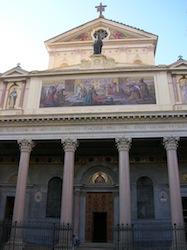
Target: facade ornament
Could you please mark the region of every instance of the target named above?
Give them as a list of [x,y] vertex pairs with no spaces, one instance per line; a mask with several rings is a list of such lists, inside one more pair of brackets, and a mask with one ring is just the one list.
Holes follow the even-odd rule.
[[61,139],[61,142],[63,146],[65,152],[69,151],[74,152],[75,152],[75,151],[79,144],[77,140],[78,139],[72,139],[68,138],[66,139]]
[[94,54],[101,54],[102,52],[102,45],[103,47],[102,38],[101,40],[100,36],[99,34],[93,45],[94,49]]
[[116,145],[118,149],[118,151],[129,151],[131,147],[132,140],[131,138],[127,138],[124,137],[120,138],[116,138]]
[[183,56],[179,55],[178,58],[178,60],[183,60]]
[[102,13],[103,12],[104,12],[106,7],[108,6],[106,5],[102,5],[102,4],[101,2],[99,6],[96,6],[94,7],[98,10],[96,11],[100,13],[99,16],[100,17],[104,17]]
[[166,150],[176,150],[178,146],[180,138],[179,137],[175,137],[169,136],[171,137],[164,137],[163,140],[163,144]]
[[117,66],[115,60],[112,58],[104,56],[106,55],[99,54],[95,54],[91,56],[90,59],[86,60],[87,59],[82,59],[81,61],[80,68],[83,69],[98,69],[113,68]]
[[20,151],[23,152],[31,152],[34,147],[36,146],[36,143],[31,140],[24,139],[22,140],[18,140],[17,142],[19,145]]

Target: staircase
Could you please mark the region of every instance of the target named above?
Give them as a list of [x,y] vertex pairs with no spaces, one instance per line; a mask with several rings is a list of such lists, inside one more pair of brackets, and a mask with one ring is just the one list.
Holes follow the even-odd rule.
[[83,243],[81,244],[80,245],[80,246],[75,248],[75,250],[113,250],[113,243]]

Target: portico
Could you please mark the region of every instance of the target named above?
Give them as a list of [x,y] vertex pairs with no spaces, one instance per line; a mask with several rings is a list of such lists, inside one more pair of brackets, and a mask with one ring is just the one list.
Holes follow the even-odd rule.
[[[82,242],[91,242],[97,240],[97,232],[93,228],[97,225],[97,217],[106,225],[104,242],[111,242],[113,239],[112,225],[136,223],[144,218],[152,223],[162,221],[178,224],[183,223],[183,212],[181,200],[181,189],[180,180],[184,171],[183,163],[178,165],[177,149],[179,151],[178,156],[185,161],[186,138],[170,137],[172,136],[145,138],[119,137],[119,130],[115,138],[89,139],[87,133],[81,135],[86,138],[77,138],[81,136],[75,133],[75,128],[69,128],[70,133],[74,133],[72,139],[50,140],[39,140],[38,138],[32,141],[23,139],[22,141],[36,146],[28,154],[28,162],[21,160],[24,156],[22,150],[19,151],[20,156],[19,171],[17,170],[18,181],[23,174],[21,169],[29,168],[24,177],[27,181],[27,185],[22,187],[22,192],[26,194],[25,200],[31,200],[30,206],[26,206],[24,199],[18,201],[20,192],[16,196],[15,186],[7,184],[11,190],[12,194],[24,213],[21,220],[38,220],[36,216],[35,204],[40,204],[39,214],[42,221],[49,220],[51,218],[46,216],[46,202],[48,194],[48,183],[50,179],[56,176],[60,177],[62,181],[62,197],[61,214],[60,218],[53,218],[54,221],[60,220],[62,222],[73,223],[75,234],[80,238]],[[143,177],[149,178],[152,182],[154,200],[154,212],[151,218],[146,212],[146,200],[144,206],[145,211],[140,218],[138,214],[140,207],[138,199],[138,180]],[[115,136],[115,131],[121,127],[113,124],[112,126],[108,125],[109,134],[107,130],[103,135],[105,137]],[[4,140],[4,145],[9,145],[12,149],[11,157],[18,152],[18,144]],[[36,175],[40,175],[44,166],[48,169],[47,173],[42,175],[42,183],[37,183]],[[106,196],[103,207],[99,208],[95,203],[102,195]],[[163,190],[167,197],[165,202],[159,201],[155,202]],[[94,134],[98,133],[98,130],[102,131],[102,125],[96,125],[91,127]],[[141,126],[137,126],[131,125],[134,130],[134,134],[141,134]],[[52,133],[47,136],[56,138],[58,129],[51,128]],[[97,183],[96,179],[100,173],[105,180]],[[148,127],[156,129],[156,125],[144,124],[143,128]],[[4,205],[8,196],[8,192],[3,194]],[[171,196],[173,188],[176,191],[175,196]],[[175,141],[178,148],[173,146],[169,152],[169,150]],[[5,165],[8,158],[10,158],[7,151],[7,159],[3,161]],[[164,210],[163,219],[159,211]],[[13,220],[18,222],[18,218],[14,215]],[[130,123],[122,126],[130,128]],[[40,199],[37,200],[36,193],[40,195]],[[167,212],[170,207],[173,214]],[[90,129],[89,127],[84,126],[85,130]],[[14,214],[16,214],[16,205],[14,208]],[[172,202],[172,199],[177,200],[179,202]],[[178,214],[177,219],[172,215]],[[32,197],[36,197],[33,204]],[[179,126],[175,124],[172,129]],[[80,132],[82,127],[76,129]],[[159,174],[164,171],[164,176]],[[32,138],[37,137],[33,133]],[[64,148],[62,148],[61,142],[63,142]],[[89,230],[88,225],[92,225]],[[1,217],[4,219],[2,212]],[[171,160],[174,156],[175,160]],[[180,149],[180,142],[182,145]],[[165,148],[167,145],[167,152]]]

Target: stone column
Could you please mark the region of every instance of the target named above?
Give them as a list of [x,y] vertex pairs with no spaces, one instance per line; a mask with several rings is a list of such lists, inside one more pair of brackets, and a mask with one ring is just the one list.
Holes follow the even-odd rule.
[[131,138],[116,138],[116,143],[119,153],[119,221],[120,225],[122,224],[126,225],[127,224],[131,225],[131,204],[130,185],[130,173],[129,154],[129,150],[131,146]]
[[179,137],[166,137],[164,138],[163,139],[163,143],[165,147],[167,156],[168,175],[169,181],[170,202],[171,210],[171,222],[173,226],[173,240],[170,249],[186,249],[186,237],[185,233],[184,226],[183,212],[181,195],[180,188],[179,169],[178,165],[177,150],[179,139]]
[[25,203],[26,193],[27,181],[29,165],[30,158],[30,154],[35,144],[32,140],[18,140],[18,142],[20,149],[21,152],[19,164],[18,175],[17,183],[16,188],[16,192],[14,208],[13,215],[13,222],[17,222],[16,221],[19,223],[24,221],[24,215]]
[[120,250],[121,249],[131,249],[132,245],[132,234],[131,230],[128,230],[131,225],[131,204],[130,183],[130,171],[129,156],[129,152],[131,145],[131,138],[116,138],[116,143],[119,153],[119,229],[120,229],[118,237]]
[[5,245],[4,250],[8,250],[12,245],[14,249],[18,250],[22,250],[24,247],[22,232],[23,228],[19,226],[22,225],[24,221],[24,217],[25,203],[26,195],[27,181],[29,165],[30,158],[30,154],[35,144],[32,140],[27,140],[23,139],[25,140],[18,140],[19,147],[21,152],[19,164],[18,175],[16,187],[15,203],[14,204],[13,217],[12,222],[14,226],[11,228],[11,232],[10,239]]
[[183,212],[181,196],[180,188],[179,171],[178,165],[177,150],[179,139],[178,137],[166,137],[164,138],[163,139],[163,143],[165,147],[167,156],[168,175],[169,181],[170,200],[171,208],[171,216],[172,224],[181,225],[183,225],[184,222],[183,217]]
[[22,108],[23,106],[23,102],[25,93],[26,85],[26,81],[22,81],[21,90],[20,96],[19,105],[18,107]]
[[174,93],[175,101],[176,103],[180,103],[179,94],[177,83],[176,75],[172,75],[172,82]]
[[60,220],[61,224],[68,224],[66,223],[72,224],[72,220],[73,200],[73,188],[74,168],[74,157],[76,148],[78,145],[78,143],[76,139],[64,139],[66,140],[61,140],[61,142],[63,146],[65,152],[64,165],[63,181],[62,194],[61,214]]
[[3,88],[0,100],[0,108],[4,108],[4,102],[6,94],[7,86],[7,82],[3,82]]

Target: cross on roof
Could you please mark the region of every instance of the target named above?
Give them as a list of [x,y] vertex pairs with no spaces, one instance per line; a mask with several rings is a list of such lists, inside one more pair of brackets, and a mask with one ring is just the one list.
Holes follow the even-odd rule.
[[179,55],[178,58],[178,60],[183,60],[183,56]]
[[107,5],[102,5],[102,4],[101,2],[99,6],[95,6],[96,9],[97,7],[97,12],[101,12],[100,13],[99,17],[104,17],[102,13],[103,12],[105,11],[105,7],[107,7]]

